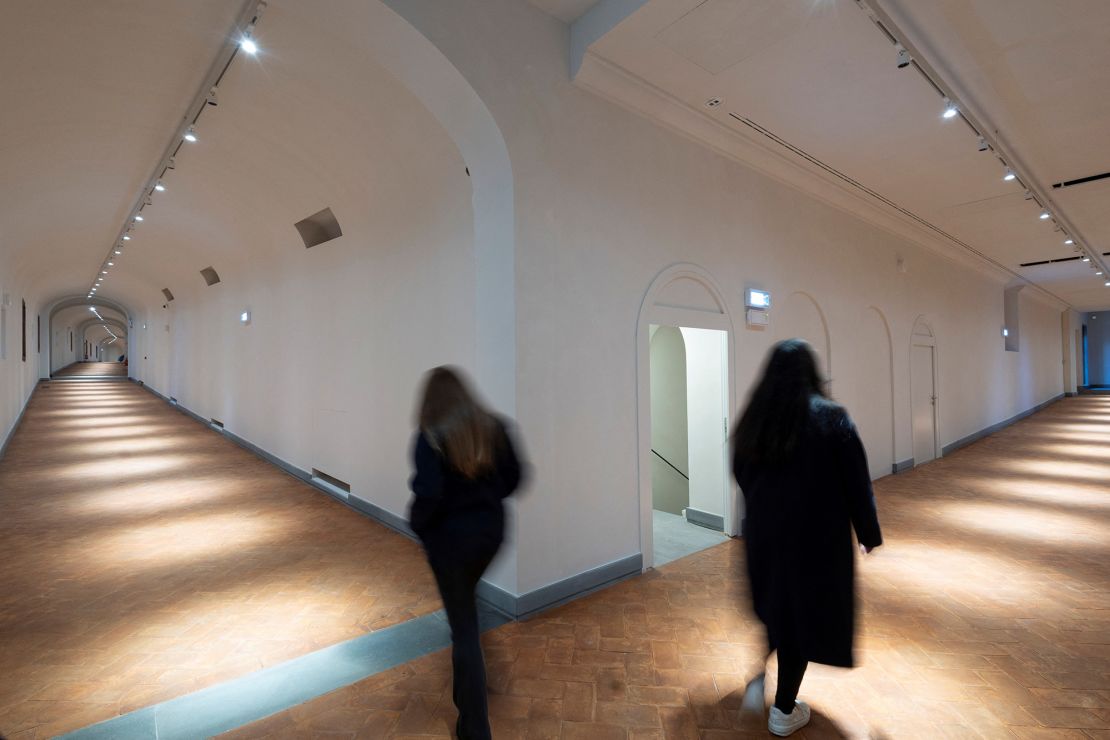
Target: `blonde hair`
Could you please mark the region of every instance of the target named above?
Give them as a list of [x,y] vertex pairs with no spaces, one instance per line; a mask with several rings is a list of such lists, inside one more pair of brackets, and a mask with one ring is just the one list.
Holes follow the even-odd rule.
[[458,371],[451,367],[441,366],[430,371],[425,382],[418,417],[418,426],[431,446],[444,456],[450,466],[467,478],[474,479],[491,470],[495,464],[496,426],[494,419],[475,399]]

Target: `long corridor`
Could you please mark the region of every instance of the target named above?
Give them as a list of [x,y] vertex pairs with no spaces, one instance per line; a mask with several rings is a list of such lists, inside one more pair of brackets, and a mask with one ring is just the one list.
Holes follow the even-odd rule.
[[[438,597],[417,545],[348,509],[189,419],[134,384],[121,381],[44,382],[0,467],[0,519],[8,554],[0,568],[0,732],[10,739],[49,737],[223,682],[439,608]],[[1110,397],[1071,398],[933,464],[878,482],[876,490],[887,543],[860,565],[863,622],[857,671],[811,667],[801,693],[815,708],[815,720],[800,737],[869,737],[1106,738],[1110,720]],[[742,545],[730,541],[521,623],[508,624],[485,634],[495,738],[765,738],[765,722],[737,713],[741,688],[758,668],[762,635],[745,607]],[[231,737],[451,737],[450,652],[440,650],[232,732]]]
[[0,531],[5,547],[0,576],[0,733],[8,738],[50,737],[228,680],[441,608],[433,581],[416,544],[354,512],[192,420],[131,382],[82,380],[43,382],[0,465]]

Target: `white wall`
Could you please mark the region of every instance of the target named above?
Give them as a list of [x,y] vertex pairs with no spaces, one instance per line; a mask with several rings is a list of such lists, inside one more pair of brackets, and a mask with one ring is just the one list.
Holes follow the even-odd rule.
[[[940,437],[947,444],[1061,393],[1059,310],[1023,295],[1022,352],[1005,354],[997,331],[1002,322],[1002,283],[981,273],[970,271],[716,154],[573,86],[567,78],[567,27],[522,3],[505,0],[394,0],[389,3],[435,43],[486,100],[506,138],[514,169],[517,228],[518,412],[536,466],[534,485],[520,505],[519,590],[527,591],[638,551],[635,326],[639,305],[655,274],[679,260],[699,264],[727,289],[732,315],[743,316],[742,287],[749,282],[766,286],[779,300],[803,290],[827,318],[834,393],[860,416],[870,401],[867,383],[850,377],[878,340],[857,331],[858,316],[869,306],[878,306],[889,322],[893,356],[894,459],[910,458],[908,375],[910,334],[915,318],[925,315],[937,333],[940,370]],[[777,331],[774,314],[770,331],[739,330],[734,361],[738,387],[744,395]],[[868,449],[873,459],[889,459],[889,450]],[[905,258],[907,272],[897,270],[897,256]]]
[[689,475],[690,507],[698,511],[723,517],[726,505],[728,465],[728,420],[727,332],[683,327],[681,331],[686,346],[687,402],[689,425]]
[[[668,461],[666,462],[652,454],[652,482],[653,508],[679,516],[690,503],[690,471],[687,389],[688,357],[682,331],[674,327],[652,327],[650,343],[651,405],[651,448]],[[683,474],[675,471],[671,465]]]
[[[5,444],[34,389],[39,377],[40,352],[36,332],[40,300],[34,296],[26,283],[13,269],[6,252],[0,249],[0,304],[7,299],[10,303],[4,312],[3,350],[0,362],[0,446]],[[26,328],[26,361],[23,360],[21,330],[22,304],[25,300],[27,305]],[[44,350],[49,338],[44,320],[42,341]]]

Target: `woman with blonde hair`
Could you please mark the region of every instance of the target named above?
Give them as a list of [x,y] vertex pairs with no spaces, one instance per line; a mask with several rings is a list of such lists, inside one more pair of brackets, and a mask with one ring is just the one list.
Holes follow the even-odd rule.
[[455,732],[461,740],[488,740],[491,736],[488,715],[485,668],[481,647],[475,596],[476,585],[502,543],[504,528],[503,500],[520,486],[523,471],[504,422],[483,408],[468,389],[457,370],[439,366],[428,373],[421,396],[413,455],[415,472],[410,484],[414,496],[410,511],[410,526],[422,542],[439,588],[452,634],[453,698],[459,714]]

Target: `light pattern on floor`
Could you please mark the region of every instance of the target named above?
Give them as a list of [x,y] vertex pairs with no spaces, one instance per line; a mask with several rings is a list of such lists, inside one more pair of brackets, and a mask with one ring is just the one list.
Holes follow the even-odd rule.
[[[814,722],[796,738],[1106,738],[1110,731],[1110,398],[1084,397],[1067,400],[949,457],[878,483],[876,490],[888,544],[861,564],[863,626],[858,653],[861,666],[852,672],[812,666],[801,691],[814,707]],[[759,665],[763,637],[746,608],[741,542],[729,541],[525,622],[507,625],[485,636],[495,739],[625,740],[766,738],[765,719],[742,718],[737,711],[743,686]],[[225,735],[232,738],[287,737],[444,738],[453,726],[449,654],[444,650]]]

